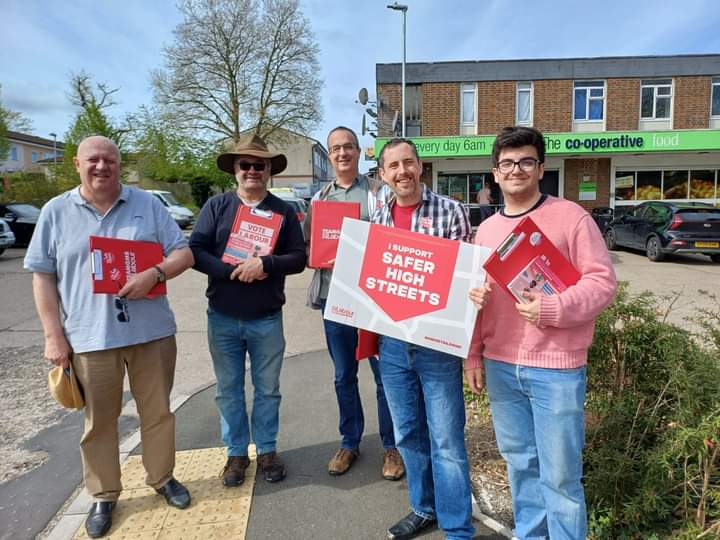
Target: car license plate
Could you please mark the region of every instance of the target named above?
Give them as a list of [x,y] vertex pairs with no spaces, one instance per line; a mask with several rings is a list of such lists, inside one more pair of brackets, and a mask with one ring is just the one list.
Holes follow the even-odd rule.
[[695,242],[695,247],[702,248],[719,248],[720,246],[720,242]]

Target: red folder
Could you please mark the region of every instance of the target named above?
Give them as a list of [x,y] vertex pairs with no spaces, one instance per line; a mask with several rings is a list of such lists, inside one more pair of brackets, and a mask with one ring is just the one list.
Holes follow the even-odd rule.
[[355,354],[357,362],[358,361],[374,356],[378,356],[379,335],[373,332],[358,328],[358,340]]
[[266,210],[240,205],[236,214],[232,228],[221,261],[236,265],[250,257],[257,257],[270,254],[273,252],[284,217],[279,214]]
[[581,275],[560,251],[528,216],[522,219],[512,232],[491,255],[484,265],[485,270],[516,300],[523,303],[530,302],[522,294],[526,291],[535,291],[545,295],[559,294],[579,281]]
[[[161,244],[154,242],[119,239],[109,237],[89,236],[89,246],[91,253],[91,263],[93,283],[93,293],[100,294],[116,294],[128,280],[136,274],[163,262],[163,249]],[[148,298],[167,293],[166,282],[159,282],[148,292]]]
[[360,219],[360,202],[355,202],[313,200],[312,204],[309,263],[310,268],[333,268],[339,242],[340,232],[344,218],[347,217]]

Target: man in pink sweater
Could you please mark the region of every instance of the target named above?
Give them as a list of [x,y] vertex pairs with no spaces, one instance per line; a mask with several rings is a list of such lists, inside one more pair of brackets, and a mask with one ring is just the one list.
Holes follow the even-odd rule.
[[613,300],[617,285],[613,267],[599,230],[585,210],[575,203],[540,193],[539,183],[544,171],[545,147],[543,135],[533,128],[510,127],[500,131],[493,148],[493,174],[504,196],[505,208],[480,224],[474,242],[495,250],[525,215],[530,217],[582,275],[578,283],[559,294],[548,296],[536,291],[524,293],[526,302],[518,303],[490,277],[483,287],[471,291],[470,298],[480,310],[469,354],[464,367],[468,386],[476,393],[482,391],[484,370],[499,450],[506,460],[513,501],[516,537],[521,540],[542,538],[584,540],[587,535],[586,507],[582,483],[582,451],[584,443],[584,410],[587,352],[592,341],[595,318]]

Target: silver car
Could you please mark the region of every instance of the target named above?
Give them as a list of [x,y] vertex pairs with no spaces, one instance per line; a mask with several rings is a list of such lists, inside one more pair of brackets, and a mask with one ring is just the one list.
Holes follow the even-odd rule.
[[8,248],[15,244],[16,238],[9,225],[4,219],[0,218],[0,255]]

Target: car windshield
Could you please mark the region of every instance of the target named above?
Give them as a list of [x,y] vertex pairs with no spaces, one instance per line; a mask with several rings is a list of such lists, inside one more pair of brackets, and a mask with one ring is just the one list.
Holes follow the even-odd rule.
[[162,196],[170,205],[179,206],[180,204],[173,194],[169,192],[164,192],[163,191]]
[[716,221],[720,221],[720,209],[710,207],[706,208],[693,208],[679,209],[677,213],[681,214],[684,221],[693,222]]
[[40,209],[32,205],[19,203],[20,204],[13,204],[7,205],[7,209],[21,217],[37,217],[40,213]]

